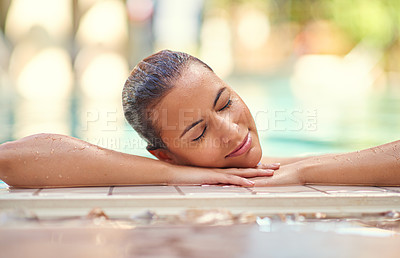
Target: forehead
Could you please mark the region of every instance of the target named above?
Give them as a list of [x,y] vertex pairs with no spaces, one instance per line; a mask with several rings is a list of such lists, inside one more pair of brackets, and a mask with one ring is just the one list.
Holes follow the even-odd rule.
[[200,64],[194,63],[184,70],[180,77],[175,81],[173,89],[169,92],[173,94],[171,95],[186,97],[196,96],[197,93],[203,93],[197,97],[201,97],[204,95],[210,94],[211,92],[218,91],[219,88],[223,86],[224,83],[216,74]]
[[178,130],[183,130],[181,127],[197,120],[194,119],[200,119],[202,114],[212,108],[216,96],[220,88],[228,86],[214,73],[201,65],[193,64],[184,70],[179,79],[174,82],[174,86],[162,99],[156,107],[159,115],[157,120],[159,125],[162,125],[161,130],[162,132],[166,124],[172,129],[171,125]]
[[190,65],[182,74],[178,80],[174,82],[174,86],[163,98],[159,103],[159,106],[170,111],[176,111],[180,109],[187,108],[201,109],[205,106],[212,107],[215,98],[220,88],[228,86],[223,81],[211,71],[204,67],[196,64],[197,65]]

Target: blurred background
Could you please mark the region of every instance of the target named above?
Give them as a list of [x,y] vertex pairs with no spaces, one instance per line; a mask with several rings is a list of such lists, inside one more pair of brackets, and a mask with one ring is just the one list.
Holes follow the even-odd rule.
[[400,1],[392,0],[187,0],[0,0],[0,143],[40,132],[50,132],[70,135],[110,149],[146,156],[145,144],[124,120],[121,103],[121,91],[126,78],[136,63],[156,51],[163,49],[183,51],[198,57],[207,63],[240,94],[248,105],[257,123],[265,155],[279,156],[351,151],[400,139]]

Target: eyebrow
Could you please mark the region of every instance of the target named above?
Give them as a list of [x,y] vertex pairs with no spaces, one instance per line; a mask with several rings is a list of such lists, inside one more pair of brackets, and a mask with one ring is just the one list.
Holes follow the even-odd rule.
[[[201,119],[193,123],[187,127],[185,129],[182,133],[179,138],[180,138],[192,128],[198,124],[204,121],[204,119]],[[213,104],[213,107],[214,109],[220,97],[224,90],[226,90],[226,87],[224,87],[220,89],[217,94]]]

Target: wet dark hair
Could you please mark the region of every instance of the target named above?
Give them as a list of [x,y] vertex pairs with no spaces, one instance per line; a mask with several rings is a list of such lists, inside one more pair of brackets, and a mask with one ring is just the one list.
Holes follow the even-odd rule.
[[159,129],[154,126],[154,108],[168,91],[174,87],[174,82],[179,79],[184,70],[188,68],[190,64],[197,63],[213,71],[209,66],[197,58],[185,53],[167,50],[163,50],[152,55],[142,60],[134,67],[125,83],[122,94],[122,98],[124,113],[125,117],[129,123],[147,143],[147,150],[153,150],[161,148],[167,149],[167,147],[161,138]]

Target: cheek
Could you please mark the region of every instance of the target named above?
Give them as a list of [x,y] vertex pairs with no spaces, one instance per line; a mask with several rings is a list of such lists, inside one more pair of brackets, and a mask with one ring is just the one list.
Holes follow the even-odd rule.
[[247,107],[244,103],[244,102],[239,99],[236,101],[236,105],[232,106],[232,112],[235,116],[236,121],[240,122],[244,124],[250,125],[254,124],[252,115]]
[[184,163],[191,165],[207,167],[215,167],[220,166],[224,158],[221,146],[216,143],[209,141],[204,141],[202,144],[197,146],[197,148],[185,149],[180,150],[180,155],[186,162]]
[[218,142],[213,139],[209,139],[209,141],[203,143],[205,144],[201,146],[194,152],[194,155],[196,155],[200,157],[205,157],[206,159],[215,161],[220,159],[220,158],[222,147],[219,141]]

